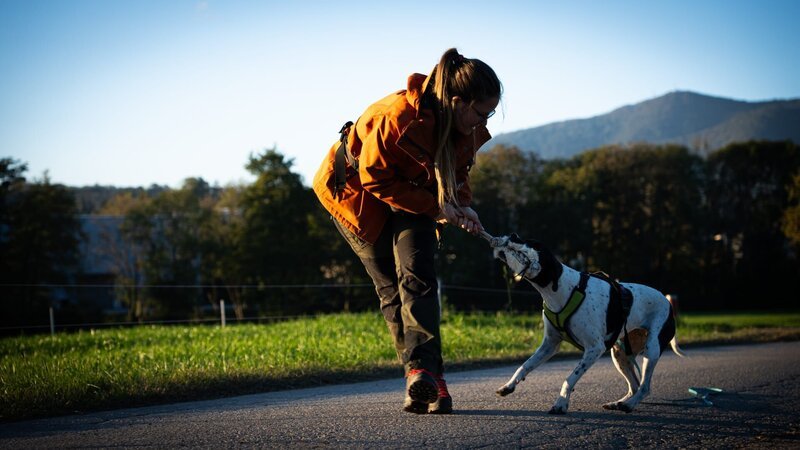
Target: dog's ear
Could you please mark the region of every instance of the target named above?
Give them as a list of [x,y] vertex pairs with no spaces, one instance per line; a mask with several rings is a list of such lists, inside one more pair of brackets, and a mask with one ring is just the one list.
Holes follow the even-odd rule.
[[530,240],[525,240],[525,245],[537,251],[537,252],[541,252],[542,250],[546,250],[546,247],[539,241],[535,240],[532,240],[528,239]]
[[540,242],[536,241],[528,241],[527,245],[537,251],[539,255],[539,262],[541,266],[541,272],[532,280],[542,286],[552,283],[553,292],[558,290],[558,281],[563,271],[563,266],[551,251]]
[[515,233],[513,233],[509,236],[509,240],[512,242],[519,244],[524,244],[525,242],[520,236]]

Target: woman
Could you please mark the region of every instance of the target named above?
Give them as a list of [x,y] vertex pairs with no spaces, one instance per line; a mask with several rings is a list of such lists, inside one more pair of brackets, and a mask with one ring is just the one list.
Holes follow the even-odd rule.
[[399,360],[403,363],[406,375],[405,411],[416,413],[451,413],[452,403],[443,375],[440,330],[440,316],[434,260],[437,243],[437,223],[455,225],[476,234],[483,229],[477,213],[469,207],[471,199],[468,174],[478,148],[491,138],[485,125],[499,103],[502,87],[493,70],[480,60],[465,58],[454,49],[448,49],[430,75],[412,74],[408,79],[407,89],[396,92],[371,105],[352,126],[345,124],[340,142],[333,146],[314,178],[313,188],[324,207],[330,212],[337,228],[363,263],[376,288],[382,312],[391,334]]

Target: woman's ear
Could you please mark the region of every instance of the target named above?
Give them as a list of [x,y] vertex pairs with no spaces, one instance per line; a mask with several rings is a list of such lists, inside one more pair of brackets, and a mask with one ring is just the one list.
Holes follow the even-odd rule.
[[461,102],[462,102],[462,98],[459,96],[454,96],[452,97],[451,98],[451,105],[455,110],[456,105]]

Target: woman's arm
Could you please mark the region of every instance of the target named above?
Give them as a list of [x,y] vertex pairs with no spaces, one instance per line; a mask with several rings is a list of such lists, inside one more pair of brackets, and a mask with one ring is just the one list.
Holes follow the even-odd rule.
[[425,188],[414,184],[396,173],[395,168],[402,164],[409,164],[408,159],[401,156],[405,153],[396,144],[398,133],[384,117],[363,140],[359,162],[359,171],[362,187],[380,200],[395,208],[417,214],[426,214],[433,218],[439,216],[440,210],[435,196]]

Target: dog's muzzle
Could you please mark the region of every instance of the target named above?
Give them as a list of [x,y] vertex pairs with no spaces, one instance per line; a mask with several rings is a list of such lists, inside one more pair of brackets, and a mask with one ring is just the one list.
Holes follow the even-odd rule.
[[494,237],[482,230],[480,234],[489,244],[492,248],[495,257],[510,266],[509,262],[509,258],[513,258],[522,268],[519,273],[514,275],[514,279],[518,281],[532,268],[537,272],[541,269],[538,261],[531,260],[528,256],[514,249],[509,247],[509,243],[514,240],[510,236]]

